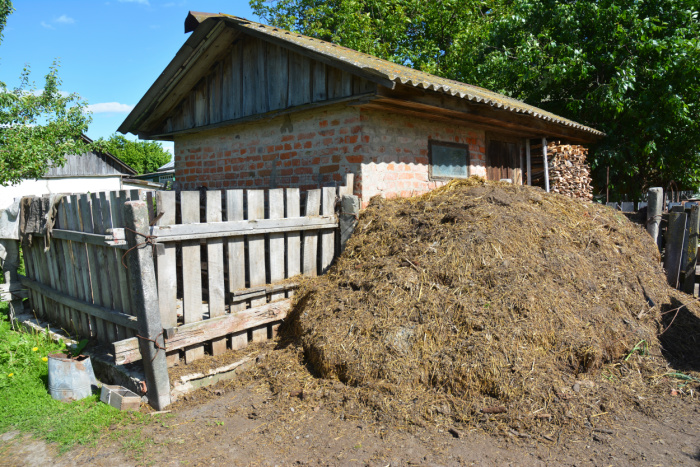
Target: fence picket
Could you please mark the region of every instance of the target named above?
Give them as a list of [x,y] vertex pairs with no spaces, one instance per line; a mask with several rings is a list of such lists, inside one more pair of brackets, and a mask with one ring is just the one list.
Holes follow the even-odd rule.
[[[309,230],[304,233],[304,250],[303,273],[310,276],[317,276],[318,230]],[[321,189],[315,189],[309,190],[307,194],[305,216],[318,216],[320,212],[321,196]]]
[[[224,266],[223,238],[207,239],[207,259],[208,263],[207,267],[208,289],[209,313],[209,318],[221,316],[225,314],[225,299]],[[206,196],[206,222],[222,222],[222,214],[221,191],[217,190],[215,191],[207,191]],[[226,338],[212,340],[212,355],[220,355],[226,351]]]
[[[287,235],[287,277],[293,277],[301,273],[301,232],[289,232]],[[295,218],[300,217],[300,192],[298,188],[288,188],[286,191],[286,218]],[[292,297],[293,291],[287,291],[287,297]]]
[[[112,308],[112,301],[110,292],[112,284],[107,265],[108,256],[110,252],[104,247],[96,247],[97,265],[99,272],[99,286],[96,288],[98,293],[94,293],[94,298],[102,306],[108,308]],[[98,194],[92,192],[91,197],[91,203],[93,223],[93,229],[95,233],[104,234],[102,215],[102,200]],[[106,321],[102,323],[104,327],[102,333],[109,342],[113,342],[117,339],[117,335],[121,336],[122,332],[118,334],[117,326],[113,323]]]
[[[172,328],[177,326],[177,315],[176,311],[177,293],[176,254],[176,243],[163,244],[163,253],[157,255],[157,273],[159,304],[161,316],[161,322],[164,328]],[[176,197],[176,193],[171,191],[158,191],[156,197],[158,214],[162,214],[157,225],[168,225],[175,224]]]
[[[76,261],[73,255],[73,249],[70,241],[65,241],[63,250],[68,289],[70,296],[77,297],[76,265]],[[73,308],[69,308],[69,322],[65,323],[68,331],[72,333],[76,333],[79,320],[79,312]],[[60,224],[65,229],[70,229],[67,219],[67,203],[68,198],[64,198],[58,207],[58,216],[60,220]]]
[[[285,238],[284,233],[269,233],[269,256],[270,282],[274,283],[285,279]],[[269,218],[272,219],[284,218],[284,189],[271,189],[269,192]],[[271,301],[275,301],[287,297],[284,292],[270,294]]]
[[[184,289],[183,307],[184,319],[185,324],[202,320],[201,254],[200,245],[200,240],[182,241],[182,269]],[[183,224],[200,222],[200,195],[198,191],[182,191],[181,196],[181,216]],[[200,345],[185,350],[185,362],[189,363],[204,356],[204,347]]]
[[[265,245],[265,240],[264,235],[250,235],[248,238],[248,271],[250,288],[266,284]],[[264,219],[265,215],[264,204],[264,190],[246,190],[248,214],[247,220]],[[252,341],[257,342],[267,339],[267,326],[252,330]],[[251,300],[251,307],[256,307],[266,304],[266,297]]]
[[[92,293],[88,302],[98,304],[96,297],[99,293],[97,289],[100,285],[97,256],[97,246],[90,244],[86,244]],[[79,213],[83,232],[94,233],[94,230],[89,195],[82,193],[79,197]],[[104,320],[90,316],[90,323],[92,335],[100,340],[105,341],[105,336],[99,332],[105,328]]]
[[[228,269],[228,290],[231,301],[230,309],[232,313],[246,309],[246,302],[234,302],[235,298],[232,293],[245,288],[245,248],[244,237],[234,237],[227,239]],[[244,213],[243,190],[226,190],[226,221],[236,221],[244,219]],[[248,341],[246,331],[231,335],[231,348],[235,350],[245,347]]]
[[[92,294],[90,286],[89,273],[85,244],[77,242],[71,242],[76,278],[76,282],[77,298],[84,301],[88,301]],[[65,198],[65,207],[67,226],[69,230],[77,231],[81,230],[78,211],[78,198],[75,194]],[[85,336],[90,335],[87,315],[81,312],[78,312],[76,325],[80,335]]]
[[[320,256],[321,262],[321,272],[325,273],[334,258],[335,252],[335,230],[324,230],[321,234],[321,252]],[[334,187],[326,187],[322,189],[322,215],[333,215],[335,211],[336,191]]]

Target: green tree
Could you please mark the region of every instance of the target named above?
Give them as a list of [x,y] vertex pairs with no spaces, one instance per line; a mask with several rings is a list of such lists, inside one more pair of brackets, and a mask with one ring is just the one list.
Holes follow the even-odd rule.
[[514,0],[510,11],[494,21],[480,49],[471,54],[471,70],[476,70],[478,83],[606,132],[607,137],[594,147],[590,157],[599,188],[604,186],[606,167],[610,167],[612,190],[637,197],[642,189],[652,185],[667,186],[671,180],[683,189],[696,189],[700,184],[700,35],[697,0],[608,0],[569,2],[550,0]]
[[[51,166],[62,166],[65,162],[65,154],[84,154],[89,148],[79,136],[86,131],[91,119],[85,108],[87,104],[76,94],[66,95],[60,92],[61,81],[58,75],[58,65],[55,61],[45,78],[44,89],[38,90],[30,80],[30,70],[28,66],[22,72],[19,86],[9,91],[4,82],[0,82],[0,185],[14,184],[26,178],[38,178],[44,175]],[[8,17],[13,10],[12,3],[8,0],[0,0],[0,41]]]
[[120,159],[133,168],[140,174],[155,172],[161,166],[170,161],[171,155],[168,151],[164,150],[161,144],[155,141],[132,141],[121,135],[114,134],[107,140],[100,138],[96,143]]
[[269,24],[335,43],[397,63],[455,79],[464,59],[464,50],[471,44],[479,41],[487,24],[486,17],[492,14],[495,2],[472,0],[438,0],[434,1],[416,0],[250,0],[253,12]]

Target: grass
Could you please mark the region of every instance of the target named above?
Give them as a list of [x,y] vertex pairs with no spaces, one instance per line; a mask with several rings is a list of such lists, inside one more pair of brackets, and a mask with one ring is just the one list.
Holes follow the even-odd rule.
[[33,435],[48,442],[57,443],[61,453],[76,445],[93,446],[110,431],[109,427],[116,428],[112,433],[121,431],[129,426],[121,440],[124,446],[141,437],[140,430],[132,427],[148,423],[152,418],[137,412],[122,412],[99,401],[99,395],[95,394],[83,400],[70,403],[56,401],[49,395],[47,387],[48,375],[47,354],[62,350],[65,346],[53,342],[43,333],[14,332],[7,317],[7,304],[0,303],[0,433],[15,430]]

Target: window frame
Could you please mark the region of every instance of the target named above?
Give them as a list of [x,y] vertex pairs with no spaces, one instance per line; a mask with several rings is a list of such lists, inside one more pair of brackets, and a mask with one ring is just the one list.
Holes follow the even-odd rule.
[[[458,143],[448,141],[432,140],[432,139],[428,141],[429,180],[440,180],[465,179],[469,178],[471,175],[471,157],[468,144]],[[464,176],[453,176],[435,175],[433,172],[433,146],[443,146],[455,148],[464,149],[466,153],[465,159],[466,175]]]

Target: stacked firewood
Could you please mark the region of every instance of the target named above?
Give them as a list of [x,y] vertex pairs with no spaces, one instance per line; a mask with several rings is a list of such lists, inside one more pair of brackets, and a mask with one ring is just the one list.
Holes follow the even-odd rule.
[[[579,145],[569,145],[558,142],[549,142],[547,146],[547,153],[549,165],[549,173],[550,191],[581,199],[589,200],[593,198],[590,171],[586,158],[588,149]],[[537,167],[533,167],[533,178],[538,179],[543,177],[542,163]],[[534,145],[530,148],[535,152],[537,150],[541,151],[542,145]],[[533,157],[533,162],[539,158]]]

